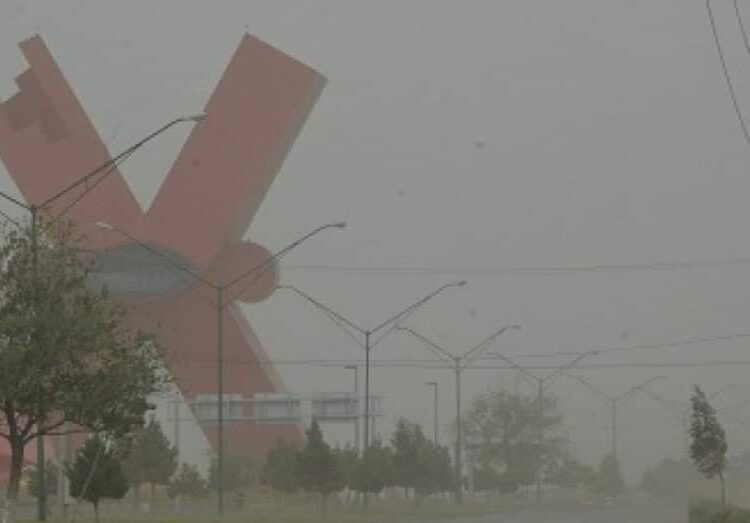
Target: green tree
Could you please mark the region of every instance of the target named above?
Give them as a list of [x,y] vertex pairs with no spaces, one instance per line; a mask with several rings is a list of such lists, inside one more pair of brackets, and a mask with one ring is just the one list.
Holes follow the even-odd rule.
[[[239,509],[243,506],[245,491],[256,482],[258,475],[257,467],[253,459],[249,456],[235,455],[225,455],[223,466],[223,486],[225,491],[234,494]],[[218,460],[214,457],[211,462],[209,469],[208,485],[211,490],[218,490]]]
[[128,332],[124,325],[124,309],[109,302],[105,293],[92,291],[87,286],[90,265],[83,261],[82,252],[70,228],[57,224],[41,223],[36,228],[26,227],[9,230],[0,242],[0,437],[6,439],[10,447],[11,459],[6,498],[5,522],[13,521],[24,459],[24,448],[38,438],[62,433],[68,426],[83,431],[123,434],[142,424],[144,415],[151,407],[146,398],[161,388],[163,377],[159,355],[153,342],[145,336]]
[[499,491],[514,492],[521,485],[528,485],[534,482],[539,464],[538,458],[540,425],[544,437],[541,450],[542,474],[551,478],[564,456],[562,440],[558,435],[562,420],[556,398],[549,395],[545,396],[540,419],[538,398],[499,390],[484,393],[474,398],[462,421],[466,438],[476,446],[476,468],[489,478],[496,477]]
[[563,460],[560,466],[554,475],[550,477],[551,482],[559,487],[569,488],[586,487],[593,488],[596,482],[595,480],[597,473],[591,466],[581,462],[570,456],[566,456]]
[[[47,461],[45,467],[45,473],[46,493],[49,495],[57,495],[58,471],[56,464],[51,461]],[[40,480],[37,466],[29,468],[27,480],[28,480],[27,487],[29,494],[35,497],[39,497],[40,491]]]
[[447,447],[440,446],[429,440],[423,439],[418,442],[419,451],[417,464],[419,473],[416,488],[416,492],[422,496],[451,490],[455,484],[455,473],[451,464],[450,453]]
[[340,491],[344,486],[343,474],[337,461],[330,447],[324,440],[317,421],[313,421],[310,427],[306,432],[306,443],[299,455],[300,484],[303,490],[320,494],[324,510],[328,498],[332,493]]
[[300,488],[299,467],[299,463],[297,450],[294,446],[283,439],[278,439],[274,447],[267,453],[266,460],[261,472],[261,482],[279,492],[286,494],[291,494],[296,492]]
[[705,394],[699,387],[695,386],[691,401],[692,408],[691,423],[689,430],[689,434],[691,438],[690,456],[698,471],[708,478],[718,477],[721,488],[721,501],[724,506],[726,500],[724,472],[727,464],[726,454],[728,449],[724,430],[717,418],[715,409],[710,404]]
[[358,470],[360,459],[356,449],[352,445],[348,444],[343,448],[338,446],[331,450],[337,462],[342,475],[344,486],[350,490],[354,490],[354,485],[356,482],[356,477]]
[[121,463],[122,456],[116,445],[100,436],[92,436],[87,439],[83,446],[78,452],[75,461],[66,467],[66,474],[70,483],[70,495],[75,498],[81,498],[93,504],[96,522],[99,522],[99,504],[102,498],[121,499],[127,492],[130,485]]
[[600,494],[610,496],[616,496],[624,491],[624,482],[621,474],[619,462],[613,454],[607,454],[602,460],[595,477],[594,491]]
[[138,430],[129,441],[129,447],[124,464],[125,470],[131,483],[133,484],[137,499],[142,484],[147,483],[151,485],[151,495],[154,496],[156,485],[166,485],[177,469],[177,449],[170,442],[164,433],[159,422],[152,415],[147,424]]
[[394,483],[407,489],[414,489],[416,502],[422,496],[450,489],[455,482],[448,449],[436,445],[425,437],[421,427],[402,418],[397,423],[392,439],[393,455]]
[[362,457],[358,460],[354,475],[353,481],[350,487],[354,490],[364,493],[379,493],[387,486],[394,484],[394,475],[393,454],[390,448],[383,443],[381,439],[375,439],[371,443],[368,449],[363,452]]
[[391,444],[393,451],[393,462],[394,484],[407,490],[415,488],[419,482],[419,446],[424,439],[423,432],[405,418],[400,418],[397,422],[394,432],[391,439]]
[[195,466],[186,463],[182,463],[178,471],[168,484],[167,490],[167,494],[171,499],[184,497],[192,499],[201,499],[207,497],[208,493],[208,486],[206,481]]

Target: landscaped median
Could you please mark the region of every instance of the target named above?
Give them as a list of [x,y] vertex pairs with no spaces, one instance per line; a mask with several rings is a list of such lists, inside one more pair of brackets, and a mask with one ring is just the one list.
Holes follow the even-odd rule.
[[729,506],[723,506],[719,503],[714,501],[706,501],[705,500],[691,502],[689,513],[689,523],[750,523],[750,510]]

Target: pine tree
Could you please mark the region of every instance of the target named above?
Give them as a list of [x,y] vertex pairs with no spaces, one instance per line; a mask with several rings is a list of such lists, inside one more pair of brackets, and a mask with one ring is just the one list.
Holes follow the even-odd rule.
[[384,488],[394,483],[394,475],[393,454],[390,448],[383,444],[382,440],[376,438],[364,452],[355,469],[354,476],[351,488],[359,492],[370,493],[376,494],[381,492]]
[[296,492],[299,488],[299,466],[297,452],[294,446],[288,443],[284,439],[279,439],[274,446],[268,453],[261,474],[261,482],[265,485],[269,486],[278,492],[289,494]]
[[728,448],[724,430],[717,418],[715,409],[709,403],[704,392],[696,385],[691,400],[692,408],[691,425],[689,429],[689,434],[692,440],[690,448],[690,456],[699,472],[708,478],[719,477],[721,489],[721,502],[725,505],[725,484],[724,473],[727,464],[726,455]]
[[197,499],[205,498],[208,494],[208,486],[206,481],[195,466],[186,463],[182,463],[177,473],[170,482],[167,489],[167,495],[171,498],[188,497],[186,498]]
[[134,486],[137,499],[141,484],[148,482],[151,486],[151,493],[153,498],[156,485],[166,485],[177,469],[177,448],[171,444],[162,430],[160,423],[152,415],[147,424],[137,432],[130,443],[127,457],[124,464],[125,470],[130,481]]
[[81,498],[93,504],[95,512],[96,521],[99,522],[99,503],[102,498],[120,499],[126,494],[130,486],[121,464],[121,456],[116,445],[99,436],[93,436],[88,439],[78,453],[74,462],[66,467],[66,474],[70,483],[70,495],[75,498]]
[[321,497],[323,508],[325,508],[327,499],[331,493],[339,491],[344,487],[343,475],[338,463],[330,447],[324,440],[317,421],[314,421],[306,432],[307,439],[306,444],[299,456],[299,463],[301,486],[305,491],[318,493]]
[[599,469],[596,474],[596,481],[594,485],[594,490],[601,494],[609,496],[615,496],[623,492],[624,488],[624,483],[620,469],[619,462],[615,456],[610,453],[605,456],[600,464]]

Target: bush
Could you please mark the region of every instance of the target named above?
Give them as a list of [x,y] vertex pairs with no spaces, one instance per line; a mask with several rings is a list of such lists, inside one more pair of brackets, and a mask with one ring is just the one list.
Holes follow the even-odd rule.
[[720,503],[712,501],[700,501],[691,503],[689,514],[689,519],[690,523],[750,523],[750,510],[747,510],[734,507],[723,507]]

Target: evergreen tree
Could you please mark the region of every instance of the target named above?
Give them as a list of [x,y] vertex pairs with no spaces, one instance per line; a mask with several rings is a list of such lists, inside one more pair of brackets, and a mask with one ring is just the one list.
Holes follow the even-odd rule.
[[136,432],[129,444],[128,455],[123,465],[130,481],[134,486],[137,498],[139,493],[141,484],[146,483],[151,484],[151,493],[153,498],[156,485],[166,485],[177,469],[177,448],[172,445],[163,432],[160,424],[152,415],[147,424]]
[[287,494],[291,494],[297,491],[300,485],[298,456],[296,448],[282,439],[279,439],[274,446],[268,453],[261,474],[261,482],[279,492]]
[[354,485],[356,482],[356,477],[358,470],[360,459],[356,450],[352,445],[348,444],[342,448],[338,446],[333,449],[333,454],[337,462],[342,475],[344,486],[350,490],[354,490]]
[[[225,455],[223,471],[223,483],[224,491],[233,493],[237,501],[238,508],[242,508],[244,501],[244,495],[246,490],[256,482],[258,474],[256,464],[250,456]],[[208,485],[211,490],[218,490],[218,460],[214,457],[211,462],[209,472]]]
[[611,454],[607,454],[603,459],[596,474],[596,479],[594,489],[597,493],[609,496],[616,496],[624,491],[624,482],[622,478],[619,463],[615,456]]
[[719,477],[721,489],[721,502],[725,505],[725,482],[724,473],[727,463],[726,455],[728,448],[724,430],[717,418],[715,409],[709,403],[704,392],[696,385],[691,400],[692,408],[691,425],[688,431],[692,440],[690,448],[690,456],[699,472],[708,478]]
[[208,486],[206,481],[195,466],[186,463],[182,463],[177,473],[170,481],[167,490],[167,495],[171,498],[188,497],[186,498],[197,499],[205,498],[208,494]]
[[362,457],[358,460],[351,488],[359,492],[379,494],[386,487],[393,484],[394,480],[393,454],[390,448],[383,444],[382,440],[376,438],[363,453]]
[[408,490],[416,487],[419,481],[419,440],[423,439],[423,434],[420,438],[416,431],[416,427],[405,418],[398,419],[398,421],[391,439],[391,443],[393,450],[393,460],[394,484]]
[[324,509],[327,499],[330,494],[341,490],[344,486],[344,478],[339,465],[330,447],[324,440],[317,421],[313,421],[310,427],[306,432],[306,444],[299,456],[300,483],[303,490],[320,494]]
[[126,494],[130,486],[121,464],[121,455],[115,444],[107,441],[102,436],[94,436],[87,439],[83,446],[78,452],[75,461],[66,467],[66,474],[69,480],[70,488],[70,495],[75,498],[81,498],[93,504],[95,512],[95,520],[99,522],[99,504],[102,498],[120,499]]

